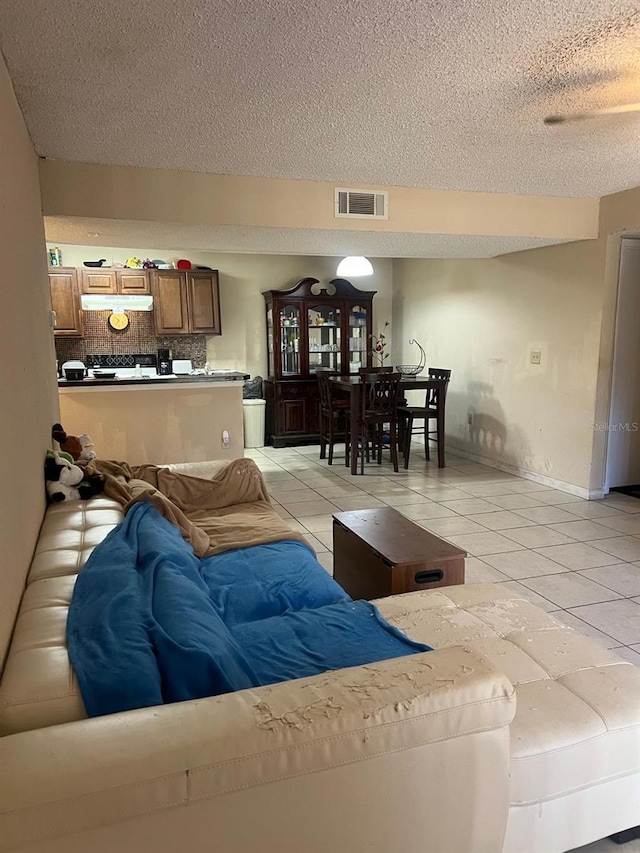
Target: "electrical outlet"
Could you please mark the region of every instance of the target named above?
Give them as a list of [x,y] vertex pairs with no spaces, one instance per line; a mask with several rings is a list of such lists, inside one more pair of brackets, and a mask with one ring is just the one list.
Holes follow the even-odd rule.
[[541,362],[541,350],[531,350],[530,355],[530,363],[539,365]]
[[221,442],[223,447],[225,447],[229,445],[230,441],[230,435],[228,431],[229,430],[223,429],[221,433]]

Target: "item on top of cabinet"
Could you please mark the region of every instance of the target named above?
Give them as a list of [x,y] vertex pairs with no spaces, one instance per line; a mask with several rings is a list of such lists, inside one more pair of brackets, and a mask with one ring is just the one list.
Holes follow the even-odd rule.
[[142,268],[142,261],[138,258],[132,256],[125,261],[125,268]]
[[179,270],[192,270],[192,265],[190,261],[186,259],[179,259],[176,263],[176,268]]
[[60,267],[63,265],[62,260],[62,255],[61,251],[59,247],[53,247],[48,250],[48,254],[49,266],[54,267]]
[[211,267],[202,265],[196,265],[195,268],[196,270],[207,271],[211,271],[212,269]]
[[143,261],[142,265],[143,269],[157,269],[157,264],[153,261],[147,258]]
[[105,258],[99,260],[93,261],[84,261],[83,264],[85,267],[89,267],[94,268],[102,267],[104,263],[107,263]]
[[162,259],[152,259],[152,263],[155,264],[156,268],[161,269],[172,269],[172,264]]

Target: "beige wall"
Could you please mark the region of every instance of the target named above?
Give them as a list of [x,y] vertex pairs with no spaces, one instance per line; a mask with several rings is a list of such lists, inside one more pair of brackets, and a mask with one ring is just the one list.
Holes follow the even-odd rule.
[[[188,258],[194,264],[206,265],[220,271],[222,335],[208,337],[207,354],[208,360],[217,367],[245,370],[252,375],[267,376],[265,305],[262,290],[291,288],[301,277],[312,276],[324,282],[336,277],[338,259],[322,257],[229,254],[147,248],[125,248],[61,245],[64,265],[81,266],[84,260],[106,258],[109,263],[123,263],[127,257],[134,255],[140,258],[160,258],[172,262],[181,257]],[[386,319],[391,319],[392,287],[392,261],[388,259],[372,259],[375,275],[353,280],[353,284],[360,289],[378,291],[374,301],[374,329],[382,326]]]
[[[243,431],[242,387],[238,384],[198,382],[181,387],[176,385],[112,387],[102,389],[88,388],[67,388],[60,392],[61,421],[71,435],[86,432],[91,436],[100,457],[108,459],[124,460],[134,465],[147,463],[162,464],[241,458],[244,454]],[[223,429],[229,433],[229,443],[225,445],[222,440]]]
[[[589,490],[599,346],[604,259],[599,241],[583,242],[522,252],[494,259],[458,261],[410,260],[394,261],[394,322],[397,341],[403,342],[395,357],[407,362],[415,361],[416,352],[406,341],[413,336],[426,347],[428,365],[451,368],[453,372],[447,404],[447,438],[450,445],[498,462]],[[542,350],[541,365],[530,364],[530,350]],[[473,413],[473,425],[468,425],[468,414]]]
[[600,233],[604,236],[615,233],[627,231],[640,231],[640,186],[629,190],[603,197],[600,201]]
[[281,180],[241,176],[210,175],[173,171],[97,165],[45,160],[40,163],[45,215],[217,225],[277,227],[282,228],[476,235],[504,235],[580,239],[597,237],[598,199],[546,197],[394,187],[383,187],[389,191],[389,219],[385,220],[338,219],[334,217],[334,183]]
[[[451,446],[567,484],[598,497],[604,486],[608,432],[591,428],[593,424],[606,424],[609,413],[621,233],[640,232],[640,187],[601,198],[598,239],[510,254],[491,260],[394,260],[394,323],[396,338],[395,361],[415,361],[416,352],[406,343],[411,336],[426,344],[428,364],[454,368],[448,407],[447,435]],[[529,362],[530,349],[542,349],[542,363],[538,366]],[[473,411],[473,426],[467,425],[468,412]]]
[[0,442],[5,452],[16,458],[11,471],[5,470],[0,512],[0,664],[4,657],[44,509],[44,481],[43,468],[45,449],[51,446],[51,426],[58,416],[53,339],[48,324],[50,306],[47,281],[46,260],[36,157],[22,118],[4,62],[0,56],[0,239],[3,273],[0,289],[0,398],[3,402],[0,424]]

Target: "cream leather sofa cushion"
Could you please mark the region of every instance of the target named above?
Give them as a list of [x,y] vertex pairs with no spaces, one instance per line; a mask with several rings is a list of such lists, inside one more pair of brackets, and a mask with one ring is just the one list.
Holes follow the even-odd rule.
[[[70,665],[66,648],[66,626],[68,609],[77,575],[94,549],[124,518],[120,504],[106,497],[96,497],[88,501],[73,501],[50,505],[45,515],[27,581],[27,588],[23,597],[0,686],[0,736],[83,719],[86,715],[76,678]],[[229,464],[226,460],[198,463],[188,463],[165,466],[174,471],[209,479],[220,473]]]
[[63,502],[49,507],[45,516],[13,635],[12,642],[0,685],[0,736],[82,719],[86,717],[77,682],[70,665],[66,648],[66,631],[67,615],[77,574],[95,547],[123,518],[120,505],[108,498],[95,498],[90,501]]
[[458,644],[490,660],[516,686],[517,710],[511,729],[511,761],[510,804],[524,805],[544,798],[554,797],[640,771],[640,671],[526,601],[498,585],[474,584],[381,599],[376,602],[383,616],[411,638],[439,649]]
[[121,507],[116,501],[103,497],[97,497],[87,501],[71,501],[49,506],[44,518],[33,560],[27,580],[27,585],[44,578],[76,575],[85,563],[92,551],[123,518]]

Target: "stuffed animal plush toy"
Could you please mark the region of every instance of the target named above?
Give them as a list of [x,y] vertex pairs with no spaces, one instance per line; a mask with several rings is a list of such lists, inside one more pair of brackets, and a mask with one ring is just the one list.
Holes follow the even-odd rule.
[[61,502],[67,500],[79,500],[81,495],[77,485],[83,480],[83,472],[81,468],[71,463],[61,455],[54,453],[45,457],[45,476],[47,496],[52,502]]
[[102,478],[97,474],[88,474],[80,467],[70,462],[62,454],[52,451],[48,451],[45,460],[45,477],[47,497],[51,502],[60,502],[68,500],[85,500],[102,491],[103,485]]
[[96,454],[93,449],[93,443],[90,437],[86,434],[75,436],[67,434],[60,423],[55,423],[52,428],[52,438],[59,443],[61,451],[71,457],[71,461],[76,462],[89,462],[96,458]]

